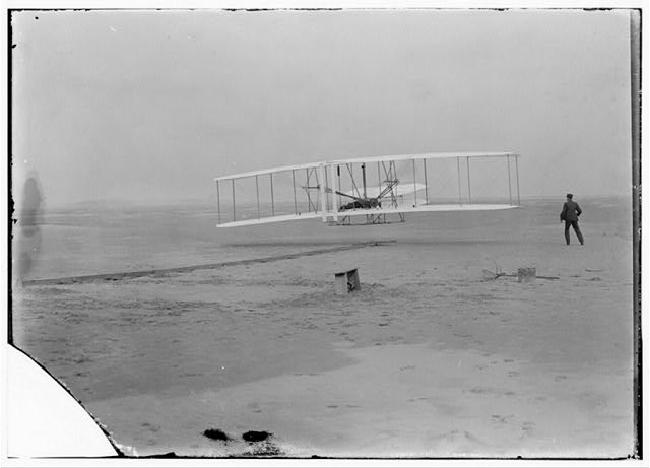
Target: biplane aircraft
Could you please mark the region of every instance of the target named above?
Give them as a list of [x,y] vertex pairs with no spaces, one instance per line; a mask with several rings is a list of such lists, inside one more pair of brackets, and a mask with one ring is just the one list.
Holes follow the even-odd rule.
[[220,177],[216,178],[217,227],[232,227],[266,223],[320,218],[323,222],[334,225],[352,224],[352,218],[362,221],[354,224],[378,224],[396,221],[404,223],[406,213],[417,212],[496,210],[518,207],[520,203],[518,165],[519,154],[508,152],[458,152],[390,155],[314,162],[287,166]]

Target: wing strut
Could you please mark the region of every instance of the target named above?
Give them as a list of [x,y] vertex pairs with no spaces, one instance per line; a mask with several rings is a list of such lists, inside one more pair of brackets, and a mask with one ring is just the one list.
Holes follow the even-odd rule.
[[[338,187],[338,191],[340,194],[341,190],[340,169],[340,165],[337,165],[337,173]],[[340,195],[339,195],[338,200],[338,206],[342,205],[341,204],[341,199]]]
[[518,163],[518,161],[519,155],[515,155],[516,174],[517,190],[517,204],[520,205],[520,199],[519,182]]
[[423,159],[424,167],[425,187],[425,196],[427,206],[429,204],[428,185],[427,166],[426,158]]
[[236,212],[235,193],[235,179],[232,179],[232,185],[233,203],[233,221],[236,221]]
[[367,164],[363,163],[361,165],[363,180],[363,197],[364,199],[367,198],[367,190],[366,171],[366,165]]
[[458,196],[459,204],[462,204],[461,191],[461,187],[460,176],[461,178],[460,171],[460,157],[457,157],[457,172],[458,192]]
[[257,206],[258,220],[261,216],[260,215],[260,208],[259,189],[259,184],[258,177],[256,174],[255,178],[256,186],[256,190]]
[[[379,161],[377,163],[378,182],[378,186],[381,194],[382,189],[381,188],[382,185],[381,180],[381,165]],[[379,199],[379,196],[378,197]]]
[[330,203],[331,212],[335,213],[333,216],[334,222],[338,222],[337,210],[335,207],[335,197],[332,188],[334,187],[334,183],[335,178],[334,173],[334,165],[330,163],[329,167],[329,171],[328,188],[331,196],[332,197],[328,196],[328,200]]
[[274,216],[275,215],[274,204],[273,182],[273,175],[271,172],[270,177],[270,186],[271,200],[272,216]]
[[413,184],[414,204],[415,207],[417,204],[417,199],[416,180],[415,163],[415,159],[412,159],[412,164]]
[[297,201],[296,183],[296,179],[295,168],[292,172],[293,182],[294,202],[295,212],[296,216],[298,214]]
[[512,203],[512,195],[511,176],[511,175],[510,154],[507,157],[508,181],[509,193],[509,201],[511,205]]
[[324,167],[322,164],[318,166],[319,182],[321,200],[320,209],[322,214],[322,218],[324,222],[327,220],[327,214],[326,216],[327,208],[326,192],[325,181],[326,180]]
[[471,191],[470,178],[470,174],[469,155],[467,158],[466,156],[467,176],[467,181],[468,185],[467,189],[468,193],[468,203],[471,204]]
[[221,221],[220,208],[220,203],[219,186],[219,182],[220,181],[216,180],[216,192],[217,192],[216,196],[217,206],[217,215],[218,223],[219,225]]

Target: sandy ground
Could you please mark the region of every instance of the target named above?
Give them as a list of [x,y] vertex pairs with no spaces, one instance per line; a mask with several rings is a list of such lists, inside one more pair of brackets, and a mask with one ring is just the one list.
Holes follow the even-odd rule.
[[[328,228],[310,223],[280,225],[226,234],[213,253],[228,250],[227,259],[301,251],[368,240],[397,240],[394,244],[253,264],[120,280],[24,287],[13,298],[16,343],[46,365],[113,434],[115,440],[140,455],[163,453],[216,456],[247,455],[393,457],[505,456],[552,457],[625,457],[633,451],[632,372],[632,257],[630,209],[619,202],[598,201],[582,207],[591,217],[581,223],[588,245],[564,246],[557,206],[543,203],[512,212],[410,217],[406,225]],[[485,281],[481,270],[497,267],[509,273],[523,266],[536,266],[538,274],[561,277],[524,284],[511,277]],[[359,267],[363,290],[344,296],[333,295],[333,272]],[[241,433],[251,429],[272,431],[270,443],[249,445],[241,441]],[[205,439],[202,431],[219,427],[236,440],[227,443]],[[169,258],[195,260],[180,249],[169,248]],[[146,264],[146,255],[130,255],[135,268]],[[47,277],[49,262],[44,261],[35,277]],[[200,264],[218,260],[204,251]],[[118,263],[100,265],[115,272]],[[200,242],[190,245],[198,253]]]

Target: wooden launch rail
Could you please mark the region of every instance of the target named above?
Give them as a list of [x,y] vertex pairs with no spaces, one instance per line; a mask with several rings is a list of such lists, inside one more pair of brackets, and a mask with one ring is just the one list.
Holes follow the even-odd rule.
[[323,254],[371,247],[391,245],[397,242],[393,240],[387,241],[378,241],[357,243],[328,248],[312,250],[268,257],[257,258],[188,266],[113,273],[74,276],[57,278],[37,279],[23,281],[22,286],[56,285],[67,284],[84,283],[96,281],[117,281],[148,276],[154,276],[177,273],[191,272],[197,270],[203,270],[245,265],[255,264],[294,259],[302,257],[319,255]]

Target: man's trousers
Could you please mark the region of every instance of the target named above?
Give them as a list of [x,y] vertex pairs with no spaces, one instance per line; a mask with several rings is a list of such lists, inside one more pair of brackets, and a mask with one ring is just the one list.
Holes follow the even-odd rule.
[[570,227],[573,226],[578,239],[581,245],[584,245],[583,237],[580,229],[577,220],[570,221],[565,219],[565,234],[566,244],[570,246]]

